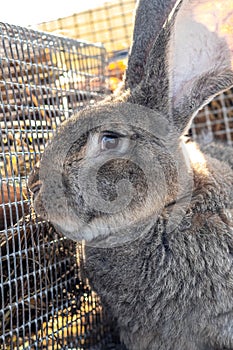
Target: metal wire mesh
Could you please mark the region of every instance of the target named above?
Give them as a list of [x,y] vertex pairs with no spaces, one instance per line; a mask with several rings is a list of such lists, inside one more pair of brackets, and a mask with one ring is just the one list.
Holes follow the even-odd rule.
[[[105,77],[106,52],[101,45],[91,45],[87,43],[51,35],[15,26],[0,24],[0,194],[0,349],[97,349],[99,345],[104,349],[111,348],[111,335],[99,300],[82,275],[84,267],[83,244],[78,246],[58,234],[47,224],[39,221],[30,211],[30,199],[26,184],[27,178],[33,166],[40,157],[49,138],[55,133],[58,126],[76,110],[102,99],[106,92]],[[212,138],[218,138],[232,145],[233,135],[233,115],[232,90],[219,96],[199,113],[191,129],[194,139],[210,142]],[[108,42],[114,47],[114,40],[121,37],[112,32]],[[89,30],[97,35],[94,16]],[[128,46],[131,36],[131,30],[127,27],[126,36]],[[124,18],[124,29],[129,25]],[[124,2],[120,0],[116,3],[120,6]],[[132,5],[134,0],[127,2]]]
[[[97,42],[102,42],[107,49],[109,65],[108,63],[109,88],[112,92],[116,89],[123,76],[127,61],[127,55],[131,42],[133,26],[133,13],[135,8],[136,0],[112,0],[106,2],[100,6],[81,13],[76,13],[71,16],[60,18],[56,20],[39,24],[38,28],[51,32],[59,32],[73,38],[80,38]],[[233,135],[233,117],[232,108],[233,94],[231,89],[229,91],[219,96],[208,106],[203,109],[195,119],[191,129],[192,134],[194,139],[203,142],[208,142],[214,138],[226,141],[228,144],[232,145]]]
[[57,127],[76,110],[93,103],[105,95],[105,72],[106,50],[100,45],[94,45],[18,27],[0,23],[0,188],[0,349],[89,349],[97,344],[105,344],[109,330],[104,320],[100,301],[81,274],[84,268],[83,263],[84,256],[82,244],[76,245],[55,232],[49,225],[38,220],[30,210],[30,197],[26,185],[28,175],[43,151],[47,141],[56,131]]
[[194,139],[202,143],[208,143],[214,140],[223,141],[230,145],[233,145],[233,90],[229,88],[229,90],[221,94],[214,99],[208,106],[204,107],[195,118],[191,128],[191,132]]
[[38,28],[45,31],[64,34],[72,38],[79,38],[93,42],[102,42],[104,45],[107,51],[109,63],[107,69],[109,78],[109,89],[112,91],[116,89],[122,78],[126,65],[128,52],[131,42],[133,26],[133,16],[136,0],[112,0],[106,2],[99,6],[80,13],[76,13],[72,15],[52,21],[39,24]]
[[110,0],[112,1],[107,1],[101,5],[83,12],[73,14],[69,16],[52,21],[39,24],[38,28],[48,32],[55,32],[74,38],[79,38],[93,42],[103,42],[108,54],[118,51],[130,48],[133,23],[133,12],[136,4],[136,0]]

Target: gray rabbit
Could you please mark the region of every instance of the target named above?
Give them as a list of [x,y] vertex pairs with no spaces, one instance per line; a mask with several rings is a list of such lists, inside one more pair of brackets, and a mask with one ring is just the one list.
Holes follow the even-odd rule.
[[137,7],[133,41],[124,83],[117,93],[94,107],[83,110],[64,123],[45,151],[41,163],[30,176],[29,186],[34,196],[34,208],[39,215],[53,224],[55,228],[74,240],[86,239],[86,260],[87,272],[90,282],[110,311],[124,345],[129,350],[210,350],[233,349],[233,230],[232,207],[233,171],[232,150],[228,148],[209,147],[204,154],[194,143],[185,141],[184,136],[198,110],[220,92],[233,86],[233,1],[207,0],[140,0]]

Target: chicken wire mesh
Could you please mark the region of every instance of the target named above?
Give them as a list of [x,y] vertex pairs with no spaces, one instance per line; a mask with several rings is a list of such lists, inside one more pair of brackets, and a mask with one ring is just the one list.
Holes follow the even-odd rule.
[[90,349],[98,344],[110,344],[109,329],[105,320],[99,299],[91,289],[87,281],[82,275],[84,268],[84,259],[83,244],[76,245],[56,232],[46,223],[39,220],[30,209],[30,195],[26,186],[27,178],[32,168],[40,157],[48,140],[56,131],[57,127],[75,111],[102,99],[105,93],[105,72],[106,50],[100,45],[94,45],[15,26],[0,23],[0,188],[0,349]]

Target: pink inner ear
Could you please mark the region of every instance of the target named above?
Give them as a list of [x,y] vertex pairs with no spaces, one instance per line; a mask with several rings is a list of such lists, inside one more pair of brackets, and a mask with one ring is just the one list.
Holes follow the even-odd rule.
[[170,95],[175,104],[178,104],[183,95],[188,93],[192,88],[193,82],[202,75],[211,71],[220,71],[233,69],[233,0],[184,0],[178,13],[175,22],[174,31],[171,36],[169,47],[168,57],[170,74]]
[[193,4],[193,18],[197,21],[195,22],[200,22],[205,24],[209,31],[214,32],[218,35],[219,38],[224,38],[232,55],[233,47],[233,1],[231,0],[212,1],[202,0],[197,1],[197,5]]

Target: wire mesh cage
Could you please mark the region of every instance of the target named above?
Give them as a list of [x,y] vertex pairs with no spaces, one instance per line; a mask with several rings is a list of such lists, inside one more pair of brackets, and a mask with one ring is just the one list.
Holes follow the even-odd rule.
[[80,38],[94,42],[102,42],[107,50],[108,60],[108,64],[109,88],[111,91],[115,90],[122,78],[127,62],[128,51],[131,43],[133,24],[133,17],[136,1],[137,0],[111,0],[105,2],[98,6],[82,12],[73,14],[69,16],[48,22],[40,23],[37,27],[41,30],[50,32],[63,34],[73,38]]
[[[108,84],[110,91],[114,91],[122,79],[127,63],[128,52],[131,42],[133,27],[133,16],[135,8],[136,0],[109,0],[96,7],[92,8],[87,11],[76,13],[70,16],[51,21],[38,24],[37,28],[50,32],[61,33],[73,38],[80,38],[96,42],[102,42],[107,49],[108,61]],[[233,94],[231,89],[225,93],[219,96],[208,106],[203,109],[195,119],[191,129],[192,135],[195,140],[207,142],[214,138],[221,140],[227,141],[228,144],[232,145],[233,133],[233,127],[232,102]]]
[[[62,122],[77,110],[101,100],[108,91],[106,87],[106,51],[102,46],[10,25],[0,24],[0,207],[0,349],[116,349],[118,340],[112,338],[105,313],[98,297],[91,288],[81,272],[85,270],[83,244],[76,245],[56,232],[47,223],[39,221],[30,209],[30,197],[26,184],[29,173],[43,152],[45,145]],[[199,141],[210,142],[213,138],[222,139],[232,146],[233,134],[233,115],[232,90],[217,97],[206,107],[196,117],[191,129],[192,136]],[[130,45],[131,31],[128,27],[126,37]],[[113,43],[117,36],[113,35],[109,41]],[[90,31],[95,32],[92,26],[95,20],[94,16]],[[134,7],[135,1],[128,1]],[[127,10],[132,16],[132,9]],[[118,5],[124,2],[118,0]]]
[[94,103],[105,95],[105,76],[106,52],[102,45],[95,45],[1,23],[0,28],[0,193],[0,349],[89,349],[97,344],[105,344],[109,330],[104,320],[102,308],[99,299],[82,276],[84,256],[82,242],[77,246],[72,242],[57,233],[46,223],[39,220],[30,209],[30,197],[26,184],[29,173],[41,155],[47,142],[61,123],[77,110]]
[[219,141],[226,143],[231,146],[233,145],[233,90],[229,89],[228,91],[219,95],[208,105],[203,108],[198,114],[195,118],[192,124],[191,130],[192,138],[198,142],[205,143],[209,143],[214,140]]
[[54,32],[65,35],[72,38],[81,38],[93,42],[102,42],[107,50],[108,55],[110,55],[114,52],[122,50],[126,50],[130,47],[133,23],[133,13],[135,8],[136,0],[108,0],[98,6],[82,12],[78,12],[66,17],[48,22],[43,22],[36,27],[48,32]]

